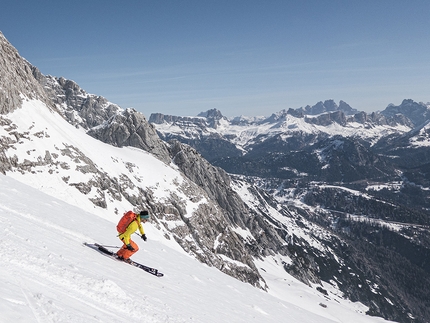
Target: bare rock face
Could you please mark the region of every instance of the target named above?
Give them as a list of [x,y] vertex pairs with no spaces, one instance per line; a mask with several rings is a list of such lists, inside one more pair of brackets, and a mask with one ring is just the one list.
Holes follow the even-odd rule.
[[167,145],[159,138],[153,126],[148,123],[142,114],[133,109],[127,109],[122,113],[118,113],[113,116],[103,124],[101,126],[92,128],[88,132],[89,135],[99,140],[117,147],[130,146],[142,149],[149,152],[166,163],[170,163],[170,156]]
[[36,79],[43,85],[45,90],[60,112],[68,122],[76,126],[79,126],[87,130],[100,125],[115,115],[124,111],[119,106],[110,102],[104,97],[91,94],[80,88],[78,84],[71,80],[66,79],[62,77],[45,76],[35,71]]
[[226,172],[220,168],[212,165],[206,160],[193,148],[187,145],[181,144],[178,140],[171,141],[172,160],[181,170],[185,175],[198,185],[203,188],[210,197],[215,200],[224,209],[231,222],[238,226],[243,227],[245,226],[243,219],[236,214],[247,213],[247,208],[236,192],[231,189],[230,182],[230,178]]
[[37,81],[33,75],[33,67],[24,59],[20,56],[18,52],[6,39],[0,31],[0,114],[6,114],[12,112],[21,106],[23,97],[24,96],[30,99],[38,99],[46,103],[48,107],[53,107],[52,103],[49,99],[42,87]]
[[66,79],[62,77],[58,78],[50,76],[45,76],[36,70],[34,72],[36,78],[44,88],[49,97],[55,105],[57,110],[69,123],[87,130],[89,135],[101,141],[117,147],[132,146],[149,152],[167,164],[171,161],[167,145],[159,137],[155,130],[154,126],[148,123],[144,115],[131,108],[125,110],[117,105],[110,102],[104,97],[89,94],[81,88],[74,81]]

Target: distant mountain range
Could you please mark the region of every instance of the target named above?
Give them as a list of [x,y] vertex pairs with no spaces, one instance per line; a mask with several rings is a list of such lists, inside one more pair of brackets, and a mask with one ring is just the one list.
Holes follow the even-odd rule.
[[338,106],[332,99],[299,109],[284,110],[265,118],[225,118],[220,111],[213,109],[194,117],[151,115],[149,121],[135,109],[124,109],[102,97],[88,93],[71,80],[44,75],[21,56],[0,32],[0,172],[71,204],[76,204],[75,196],[86,196],[87,204],[77,206],[114,221],[126,210],[147,208],[153,216],[154,227],[169,241],[200,261],[242,281],[264,290],[270,289],[262,276],[262,262],[269,260],[319,294],[328,302],[340,303],[346,299],[367,305],[367,314],[401,322],[427,322],[430,314],[429,158],[428,105],[406,100],[399,106],[389,106],[383,112],[368,114],[357,111],[341,100]]
[[430,162],[426,152],[430,144],[428,138],[429,104],[417,103],[411,100],[404,100],[400,106],[389,105],[384,111],[371,113],[358,112],[342,100],[338,106],[332,99],[306,108],[283,110],[266,118],[255,119],[240,117],[229,120],[219,111],[214,109],[201,114],[197,117],[166,116],[158,113],[150,116],[149,122],[154,124],[161,138],[167,141],[175,139],[194,147],[209,161],[230,173],[267,178],[296,179],[302,181],[311,180],[350,183],[361,181],[373,182],[402,180],[402,175],[412,167],[421,167]]

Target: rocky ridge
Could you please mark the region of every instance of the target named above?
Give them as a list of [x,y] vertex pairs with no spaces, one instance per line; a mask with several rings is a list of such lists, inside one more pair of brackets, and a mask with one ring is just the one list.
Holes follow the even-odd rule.
[[46,94],[41,87],[37,85],[37,81],[33,76],[33,71],[32,67],[25,59],[21,57],[16,49],[8,43],[3,34],[0,31],[0,114],[5,114],[13,111],[21,105],[23,99],[22,96],[29,98],[36,98],[46,103],[48,107],[52,107],[52,103],[48,99]]

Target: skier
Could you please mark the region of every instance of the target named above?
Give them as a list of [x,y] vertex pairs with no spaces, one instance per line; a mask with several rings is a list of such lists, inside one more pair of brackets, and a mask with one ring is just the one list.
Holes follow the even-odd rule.
[[142,222],[146,223],[150,216],[149,215],[148,211],[144,210],[137,214],[131,211],[126,212],[119,222],[117,226],[118,234],[119,239],[123,242],[123,246],[121,248],[117,253],[118,258],[127,262],[131,261],[129,258],[140,249],[138,246],[131,238],[131,235],[138,229],[140,230],[141,237],[145,242],[147,239],[144,230],[142,226]]

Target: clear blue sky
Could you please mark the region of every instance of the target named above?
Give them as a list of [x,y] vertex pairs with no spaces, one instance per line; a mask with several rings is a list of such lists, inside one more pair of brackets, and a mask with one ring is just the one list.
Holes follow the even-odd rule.
[[4,0],[0,7],[0,30],[22,56],[40,69],[42,73],[74,80],[87,92],[103,96],[124,108],[133,107],[148,116],[153,112],[192,116],[215,107],[228,117],[267,115],[284,109],[301,107],[329,99],[346,101],[354,108],[368,112],[382,110],[390,103],[399,104],[406,98],[425,103],[430,101],[430,0],[344,0],[309,0],[213,1],[209,0],[189,1],[102,0],[46,1]]

